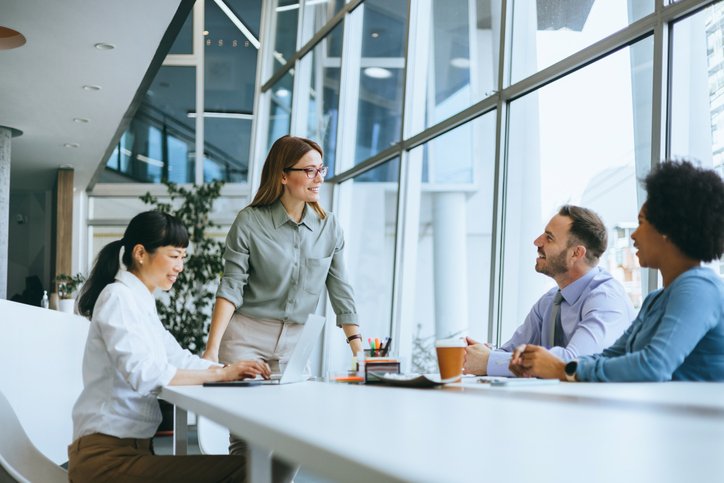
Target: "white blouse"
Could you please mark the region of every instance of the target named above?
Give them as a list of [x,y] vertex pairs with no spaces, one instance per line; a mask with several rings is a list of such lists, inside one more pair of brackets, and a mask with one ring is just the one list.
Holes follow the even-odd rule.
[[100,294],[94,308],[83,360],[83,376],[84,388],[73,408],[74,439],[93,433],[101,433],[121,438],[149,438],[153,436],[162,419],[157,398],[161,388],[172,380],[178,368],[191,369],[205,369],[217,364],[198,357],[183,349],[163,326],[157,314],[154,297],[139,278],[127,271],[120,271],[116,276],[116,281],[106,286]]

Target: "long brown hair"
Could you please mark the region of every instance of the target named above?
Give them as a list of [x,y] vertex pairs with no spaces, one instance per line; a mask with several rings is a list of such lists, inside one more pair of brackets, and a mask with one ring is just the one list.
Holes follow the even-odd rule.
[[[261,176],[260,186],[250,206],[268,206],[278,200],[283,194],[284,186],[281,181],[285,169],[293,167],[305,154],[312,150],[317,151],[323,158],[323,149],[315,142],[306,138],[285,135],[275,141],[270,150],[264,163]],[[308,203],[321,219],[326,219],[326,213],[317,201]]]

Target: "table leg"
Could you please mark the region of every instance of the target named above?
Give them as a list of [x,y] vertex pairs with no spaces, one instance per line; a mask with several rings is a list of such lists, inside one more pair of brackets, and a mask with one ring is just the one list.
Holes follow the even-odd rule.
[[174,426],[173,449],[173,455],[186,455],[188,451],[188,428],[187,411],[176,405],[174,408]]
[[251,483],[271,483],[272,479],[272,453],[269,451],[247,440],[247,481]]

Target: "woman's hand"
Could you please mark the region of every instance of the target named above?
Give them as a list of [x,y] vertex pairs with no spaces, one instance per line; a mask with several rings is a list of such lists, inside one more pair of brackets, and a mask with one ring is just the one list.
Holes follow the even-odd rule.
[[258,360],[242,360],[226,366],[222,370],[224,373],[224,380],[230,381],[248,378],[256,378],[258,375],[265,379],[269,379],[271,375],[271,370],[266,362]]
[[543,347],[531,344],[524,344],[517,347],[513,352],[511,360],[508,368],[518,377],[528,377],[551,378],[565,380],[564,362]]

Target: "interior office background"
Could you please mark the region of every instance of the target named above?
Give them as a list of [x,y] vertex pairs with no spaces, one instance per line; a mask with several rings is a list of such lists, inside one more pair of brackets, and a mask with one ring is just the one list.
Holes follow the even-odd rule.
[[[260,169],[272,141],[286,133],[313,138],[323,146],[329,171],[323,193],[323,205],[339,217],[346,233],[346,260],[365,337],[393,337],[395,350],[412,370],[431,370],[433,338],[463,334],[497,343],[507,339],[553,280],[534,272],[534,239],[561,204],[575,203],[597,210],[609,229],[609,247],[600,264],[623,283],[635,307],[660,281],[639,267],[629,238],[645,195],[638,181],[660,159],[684,157],[724,173],[724,2],[700,0],[305,0],[198,0],[128,128],[118,142],[96,183],[73,196],[80,216],[74,234],[73,268],[87,274],[95,255],[107,243],[120,237],[132,215],[147,208],[138,198],[147,191],[164,194],[163,180],[198,184],[220,178],[227,183],[212,215],[221,228],[209,234],[222,240],[237,212],[248,203],[258,184]],[[38,274],[48,283],[50,232],[37,223],[12,223],[10,229],[8,295],[22,291],[25,275]],[[49,220],[51,198],[47,192],[11,192],[10,216]],[[327,328],[321,370],[339,370],[350,363],[340,330]],[[723,262],[711,264],[724,277]]]

